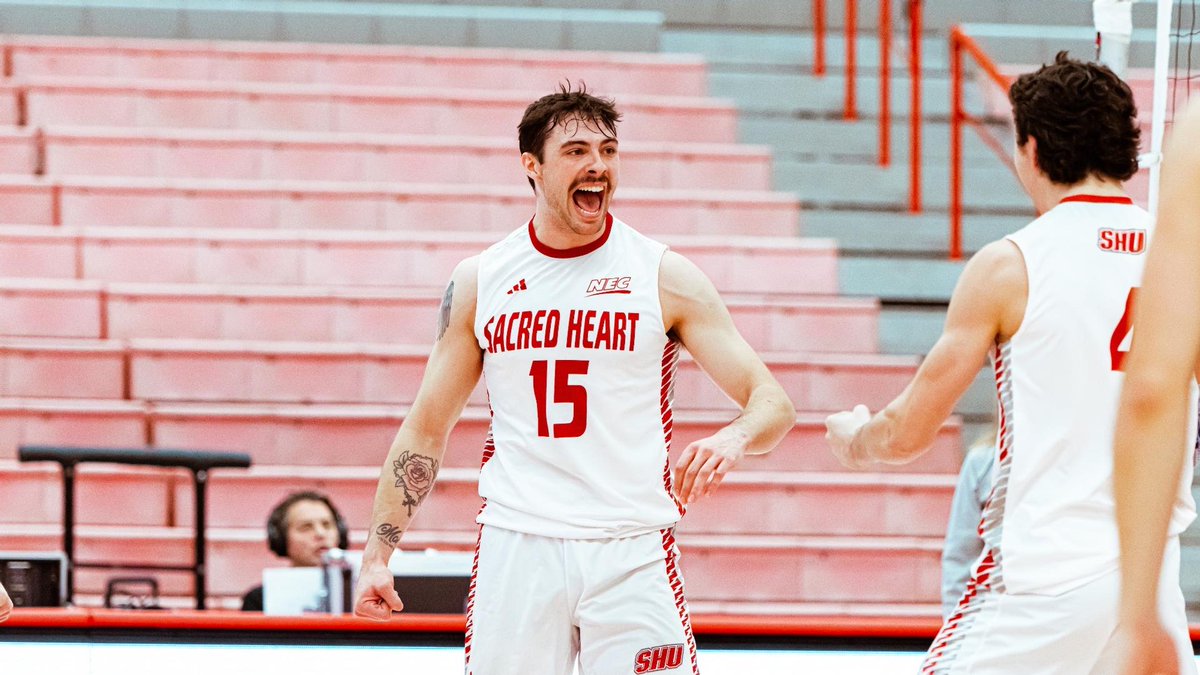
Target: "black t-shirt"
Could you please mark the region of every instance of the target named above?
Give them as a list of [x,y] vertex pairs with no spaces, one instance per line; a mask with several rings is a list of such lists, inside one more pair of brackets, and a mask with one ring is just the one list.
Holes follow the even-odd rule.
[[262,612],[264,608],[263,586],[259,585],[250,589],[242,598],[242,611],[253,611]]

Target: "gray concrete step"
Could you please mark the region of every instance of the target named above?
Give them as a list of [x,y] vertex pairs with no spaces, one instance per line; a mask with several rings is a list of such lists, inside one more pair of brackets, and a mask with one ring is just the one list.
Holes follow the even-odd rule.
[[[812,7],[810,2],[793,0],[663,0],[391,0],[399,4],[407,3],[498,5],[517,7],[551,7],[619,10],[637,10],[661,12],[671,24],[694,26],[733,26],[749,28],[790,29],[811,25]],[[840,23],[842,14],[837,2],[829,2],[829,21]]]
[[[882,209],[901,210],[907,208],[909,199],[910,169],[904,164],[881,167],[869,163],[843,164],[799,162],[784,159],[774,162],[774,189],[796,193],[806,209],[823,208],[852,209]],[[982,159],[964,168],[963,187],[963,203],[965,209],[1020,214],[1029,211],[1029,201],[1012,172],[997,160]],[[949,200],[949,166],[925,163],[921,177],[923,207],[928,210],[946,210]]]
[[[815,56],[815,41],[813,32],[748,32],[738,30],[688,29],[668,27],[661,38],[662,51],[701,54],[717,71],[736,67],[759,69],[789,69],[795,72],[811,72]],[[1095,34],[1090,24],[1069,25],[965,23],[962,28],[976,40],[992,60],[999,64],[1033,65],[1051,62],[1058,51],[1066,50],[1078,58],[1093,58]],[[923,73],[947,75],[949,71],[949,49],[948,30],[940,30],[937,35],[922,39],[921,65]],[[856,68],[863,73],[876,73],[880,66],[880,41],[874,32],[861,30],[856,41]],[[1135,30],[1129,57],[1130,67],[1153,68],[1155,34],[1152,23]],[[842,33],[826,33],[825,44],[826,69],[831,73],[841,72],[846,64],[845,40]],[[907,73],[908,41],[903,29],[894,33],[891,54],[891,68]],[[1191,56],[1193,68],[1200,67],[1200,50],[1193,50]],[[1176,60],[1188,58],[1187,50],[1181,50],[1171,57]],[[973,71],[974,65],[969,58],[966,66]]]
[[[824,116],[842,112],[845,95],[845,77],[838,73],[831,73],[820,79],[807,74],[751,71],[712,71],[710,76],[710,92],[713,96],[734,99],[741,110],[748,114],[767,113],[809,116]],[[922,117],[948,119],[950,107],[950,83],[948,77],[928,76],[922,82]],[[878,116],[880,108],[879,77],[874,74],[861,73],[856,79],[857,112],[860,116],[873,118]],[[899,118],[908,114],[910,85],[906,75],[894,72],[891,78],[891,113]],[[972,81],[964,89],[964,104],[968,110],[981,110],[983,101]]]
[[[739,140],[746,143],[771,145],[776,158],[813,161],[853,161],[867,163],[878,160],[879,120],[875,119],[844,120],[839,117],[823,118],[744,113],[738,116]],[[921,127],[922,144],[921,156],[927,163],[945,163],[949,156],[949,123],[940,121],[925,121]],[[981,160],[1000,164],[1000,157],[974,131],[966,130],[963,136],[963,158],[969,162]],[[906,164],[909,156],[909,139],[910,129],[908,119],[893,119],[891,126],[891,158],[898,164]],[[1009,124],[988,125],[988,130],[1007,156],[1012,151],[1013,131]]]
[[[812,2],[804,0],[650,0],[466,0],[469,4],[529,7],[559,7],[658,11],[665,15],[667,23],[673,27],[737,27],[745,29],[790,31],[813,28]],[[959,0],[922,0],[925,28],[932,33],[962,22],[1001,22],[1048,25],[1091,25],[1091,3],[1084,0],[1014,0],[970,2]],[[857,24],[864,30],[878,26],[878,3],[858,3]],[[826,3],[826,26],[837,29],[844,25],[845,3],[831,1]],[[1154,10],[1151,3],[1135,4],[1135,19],[1140,22],[1153,21]],[[893,21],[898,24],[904,22],[908,4],[903,0],[893,0]],[[464,0],[391,0],[397,2],[452,4],[462,4]]]
[[880,351],[889,354],[927,354],[943,330],[946,310],[946,305],[931,305],[919,306],[884,305],[880,318]]
[[[1007,0],[991,2],[963,2],[959,0],[923,0],[925,25],[930,30],[942,30],[957,24],[968,23],[1005,23],[1033,25],[1093,26],[1091,3],[1084,0]],[[1133,6],[1135,26],[1154,27],[1155,3],[1141,2]]]
[[[964,24],[963,29],[973,38],[996,63],[1026,65],[1048,63],[1053,60],[1058,51],[1067,50],[1075,57],[1090,59],[1094,57],[1095,44],[1095,33],[1090,24],[1057,26],[1050,25],[994,24]],[[1136,68],[1152,68],[1154,64],[1155,36],[1152,23],[1135,31],[1132,39],[1129,57],[1129,66]],[[1185,59],[1180,63],[1187,64],[1188,53],[1184,50],[1171,56],[1175,60]],[[1200,66],[1200,50],[1194,50],[1191,56],[1191,62],[1194,66]]]
[[[492,7],[458,3],[370,3],[282,0],[65,0],[0,0],[0,33],[170,38],[296,41],[447,46],[570,49],[620,51],[658,51],[664,16],[656,11],[633,11],[621,8]],[[522,4],[514,0],[503,5]]]
[[872,296],[891,303],[933,303],[946,304],[965,263],[949,261],[945,259],[909,258],[890,256],[843,256],[839,261],[839,287],[842,294],[856,296]]
[[[927,354],[942,333],[945,320],[945,305],[911,306],[886,305],[882,307],[879,323],[881,352],[892,354]],[[981,363],[980,373],[954,407],[954,413],[963,419],[964,427],[962,438],[965,444],[972,442],[995,418],[996,398],[994,378],[990,365]],[[897,396],[900,391],[890,392]]]
[[[901,211],[822,210],[806,211],[802,216],[804,236],[835,239],[842,253],[860,257],[869,254],[887,255],[902,254],[928,254],[932,256],[948,250],[950,222],[945,212],[929,212],[914,214]],[[1028,215],[1006,215],[972,214],[964,217],[962,236],[964,251],[969,255],[985,245],[1021,228],[1033,218],[1032,209]]]
[[[669,27],[664,31],[661,43],[662,52],[701,54],[716,71],[733,67],[790,69],[795,72],[811,72],[815,53],[815,40],[812,32],[748,32],[743,30],[685,29]],[[944,36],[923,38],[922,43],[922,72],[948,73],[948,41]],[[856,41],[856,67],[866,72],[877,71],[880,66],[880,41],[874,33],[862,31]],[[826,34],[825,51],[826,69],[839,72],[846,66],[845,38],[841,33]],[[907,68],[908,40],[898,31],[893,39],[891,67],[899,71]]]

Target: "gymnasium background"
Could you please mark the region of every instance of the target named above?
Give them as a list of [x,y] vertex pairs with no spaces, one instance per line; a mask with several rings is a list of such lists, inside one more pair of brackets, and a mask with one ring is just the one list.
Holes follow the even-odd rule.
[[[195,573],[158,571],[158,610],[102,609],[109,579],[140,573],[94,566],[75,569],[72,609],[20,609],[0,630],[0,672],[138,672],[129,664],[171,662],[176,672],[247,672],[288,663],[342,667],[381,656],[427,672],[456,672],[462,618],[408,616],[384,631],[341,618],[268,619],[234,614],[241,594],[278,562],[265,547],[265,514],[288,491],[313,487],[330,494],[350,523],[354,548],[364,544],[379,463],[413,396],[428,352],[441,291],[454,264],[527,220],[533,205],[517,159],[515,126],[525,105],[567,78],[616,99],[622,112],[622,184],[613,212],[695,260],[716,281],[739,327],[790,393],[800,412],[797,426],[773,454],[747,459],[715,496],[694,506],[678,528],[688,592],[706,672],[911,672],[939,623],[940,556],[949,503],[963,449],[989,426],[995,389],[984,371],[928,453],[911,465],[862,474],[841,469],[823,444],[823,416],[862,401],[876,410],[898,393],[940,331],[947,300],[966,256],[1035,215],[1006,161],[1012,145],[1003,82],[1068,48],[1076,57],[1094,57],[1091,3],[1083,0],[483,0],[474,2],[0,0],[0,550],[15,554],[63,550],[63,480],[58,463],[17,461],[21,446],[202,450],[249,455],[250,467],[206,471],[204,611],[197,611]],[[192,566],[196,504],[192,471],[98,462],[77,465],[73,557],[78,562]],[[488,415],[481,387],[454,432],[438,484],[404,542],[405,548],[464,552],[475,545],[476,476]],[[730,419],[734,407],[687,361],[676,389],[675,451]],[[1156,5],[1138,2],[1128,78],[1138,94],[1149,144]],[[1195,0],[1182,0],[1171,9],[1171,107],[1190,91]],[[1184,537],[1183,583],[1191,609],[1200,601],[1195,528]],[[1143,172],[1132,188],[1144,204],[1149,180]]]

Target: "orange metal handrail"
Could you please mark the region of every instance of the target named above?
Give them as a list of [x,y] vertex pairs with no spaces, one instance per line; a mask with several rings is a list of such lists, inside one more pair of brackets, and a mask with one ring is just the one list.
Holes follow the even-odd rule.
[[845,35],[845,94],[843,118],[848,121],[853,121],[857,119],[856,97],[856,48],[857,24],[857,0],[846,0],[844,23]]
[[825,0],[813,0],[814,46],[813,76],[823,77],[826,69],[825,58]]
[[879,34],[880,44],[880,85],[879,162],[880,166],[888,166],[890,162],[890,78],[891,22],[891,0],[881,0],[880,5]]
[[921,44],[923,17],[922,0],[909,0],[910,48],[909,68],[910,90],[910,166],[909,211],[916,214],[922,210],[921,189],[921,162],[922,158],[921,131],[922,116],[921,95]]
[[[920,184],[921,108],[921,54],[922,0],[908,0],[908,11],[910,22],[909,76],[911,85],[910,118],[910,156],[912,160],[910,180],[910,211],[919,212],[921,208]],[[889,166],[891,161],[891,54],[893,35],[892,0],[881,0],[879,12],[880,73],[879,148],[878,161],[881,166]],[[846,0],[844,21],[845,39],[845,71],[843,119],[849,121],[858,120],[857,101],[857,44],[858,0]],[[825,0],[813,0],[814,39],[815,43],[813,74],[822,77],[826,71],[825,54]]]
[[950,235],[949,255],[951,260],[960,260],[962,256],[962,123],[971,124],[998,154],[1006,162],[1003,150],[993,143],[991,136],[982,130],[980,120],[966,112],[963,105],[963,56],[964,52],[972,58],[991,81],[1006,91],[1011,84],[1011,78],[1003,74],[993,61],[972,37],[966,34],[960,26],[955,26],[950,33],[951,114],[950,125]]

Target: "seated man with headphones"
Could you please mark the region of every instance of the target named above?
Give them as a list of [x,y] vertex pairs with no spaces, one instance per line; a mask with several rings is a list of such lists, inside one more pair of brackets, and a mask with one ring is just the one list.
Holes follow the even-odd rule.
[[[272,510],[267,522],[267,547],[278,556],[286,558],[296,567],[320,567],[322,553],[333,548],[347,549],[349,545],[348,527],[328,496],[314,491],[303,491],[290,494]],[[242,611],[264,611],[263,585],[258,585],[243,595]]]

